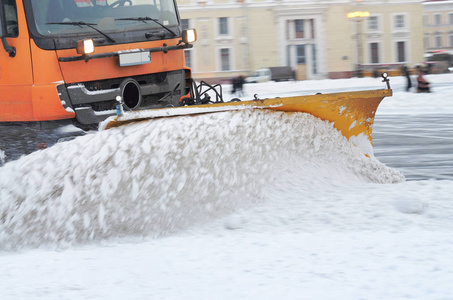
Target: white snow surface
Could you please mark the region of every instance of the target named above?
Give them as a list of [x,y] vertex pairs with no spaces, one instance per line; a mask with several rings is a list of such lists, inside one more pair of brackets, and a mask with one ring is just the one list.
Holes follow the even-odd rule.
[[[452,299],[453,254],[453,181],[405,181],[403,174],[382,164],[374,157],[369,158],[334,129],[330,124],[303,113],[291,114],[258,110],[241,111],[152,120],[90,134],[23,157],[0,167],[0,299]],[[403,77],[391,78],[395,96],[383,101],[376,114],[402,114],[453,113],[452,74],[427,76],[433,85],[433,94],[405,93]],[[311,81],[246,85],[246,94],[268,97],[326,88],[341,90],[360,87],[380,88],[379,79],[360,79]]]

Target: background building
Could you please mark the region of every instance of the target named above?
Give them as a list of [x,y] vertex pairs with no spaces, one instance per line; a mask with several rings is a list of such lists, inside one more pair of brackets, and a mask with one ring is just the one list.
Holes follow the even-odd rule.
[[[237,75],[249,75],[253,70],[277,66],[291,66],[296,73],[297,79],[340,78],[352,76],[362,69],[367,74],[376,68],[391,68],[398,69],[401,64],[413,65],[423,61],[423,6],[421,0],[332,0],[328,1],[318,0],[179,0],[179,4],[184,26],[196,28],[198,33],[198,40],[193,48],[186,53],[187,64],[192,67],[195,78],[219,82]],[[369,16],[348,18],[349,12],[367,12]]]
[[440,61],[445,62],[438,64],[436,72],[446,72],[449,66],[453,66],[453,1],[441,0],[437,0],[435,1],[431,0],[423,2],[424,12],[423,16],[424,34],[424,45],[427,59],[430,60]]

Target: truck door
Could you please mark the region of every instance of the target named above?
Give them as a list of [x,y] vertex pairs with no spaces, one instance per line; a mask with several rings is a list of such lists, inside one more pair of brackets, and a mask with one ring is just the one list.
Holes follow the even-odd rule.
[[17,121],[33,121],[33,113],[31,89],[33,82],[29,37],[23,5],[22,1],[10,0],[0,0],[0,18],[2,29],[2,40],[0,43],[0,122]]

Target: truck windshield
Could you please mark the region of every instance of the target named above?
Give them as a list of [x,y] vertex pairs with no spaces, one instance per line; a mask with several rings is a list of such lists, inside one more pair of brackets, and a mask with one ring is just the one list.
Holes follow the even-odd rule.
[[[135,30],[144,30],[158,28],[163,28],[172,33],[169,27],[178,25],[178,21],[176,13],[175,5],[173,0],[54,0],[31,0],[33,12],[37,30],[41,34],[47,36],[74,34],[93,32],[93,28],[104,33]],[[88,24],[91,26],[83,26],[83,24]]]

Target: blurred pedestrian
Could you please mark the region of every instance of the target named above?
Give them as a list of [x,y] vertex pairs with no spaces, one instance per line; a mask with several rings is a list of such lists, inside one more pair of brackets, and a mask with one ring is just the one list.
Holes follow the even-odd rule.
[[379,76],[379,70],[376,68],[375,68],[372,73],[373,77],[374,78],[378,78]]
[[417,81],[418,85],[417,86],[417,93],[430,93],[430,83],[423,77],[423,73],[421,70],[418,74]]
[[403,65],[402,70],[402,75],[406,77],[407,80],[406,91],[409,92],[412,86],[412,84],[410,76],[410,72],[406,65]]
[[244,96],[243,89],[243,88],[245,81],[244,77],[242,75],[238,75],[240,76],[237,76],[232,79],[232,93],[233,95],[237,93],[238,97]]

